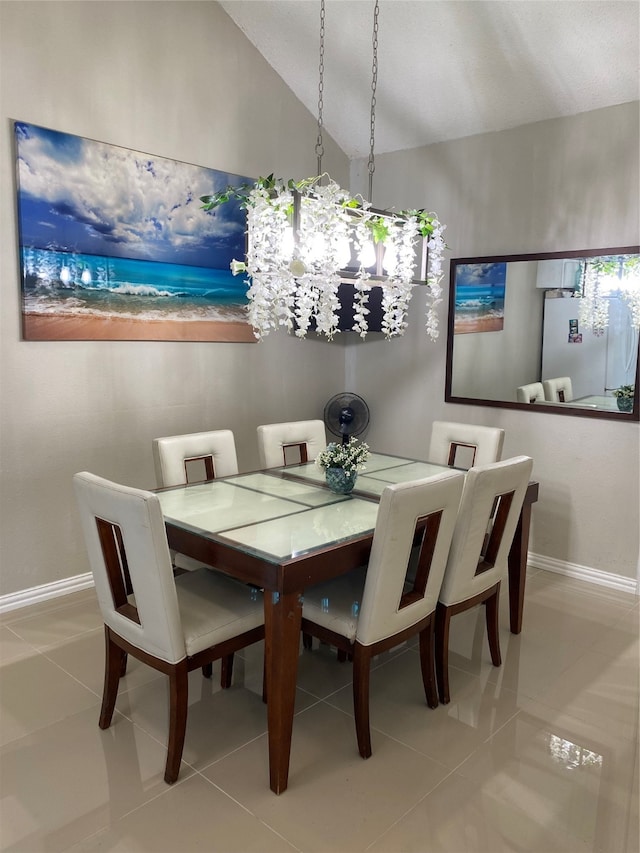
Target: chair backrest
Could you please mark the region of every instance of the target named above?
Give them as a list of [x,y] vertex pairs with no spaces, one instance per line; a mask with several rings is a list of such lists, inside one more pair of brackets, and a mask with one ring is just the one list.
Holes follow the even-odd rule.
[[[465,477],[465,473],[450,471],[421,480],[389,486],[382,492],[358,621],[356,639],[364,645],[369,645],[411,627],[434,611],[436,606],[454,529]],[[419,550],[415,578],[407,583],[407,570],[415,550]]]
[[539,401],[544,402],[545,400],[545,395],[544,388],[541,382],[535,382],[527,384],[517,387],[516,394],[517,402],[531,404]]
[[257,426],[257,432],[258,446],[261,468],[265,469],[282,466],[288,463],[286,452],[288,448],[298,450],[300,462],[314,461],[317,456],[327,445],[325,427],[322,420],[309,420],[305,421],[289,422]]
[[120,485],[86,472],[75,474],[73,479],[87,551],[103,620],[113,631],[139,649],[171,663],[176,663],[187,656],[163,515],[158,497],[153,493]]
[[572,382],[570,377],[560,377],[547,380],[543,380],[542,384],[544,389],[545,399],[550,402],[568,402],[573,400]]
[[458,603],[482,592],[492,586],[506,574],[507,560],[530,477],[533,463],[530,457],[520,456],[497,463],[473,468],[467,472],[456,526],[440,595],[440,600],[447,605]]
[[233,432],[229,430],[217,430],[158,438],[153,440],[153,453],[156,477],[158,487],[174,486],[226,476],[230,476],[239,473]]
[[[504,439],[504,429],[451,422],[433,421],[428,461],[439,464],[461,467],[470,467],[489,464],[500,460]],[[459,460],[468,454],[470,459],[470,465],[465,465]],[[455,455],[460,451],[458,462]]]

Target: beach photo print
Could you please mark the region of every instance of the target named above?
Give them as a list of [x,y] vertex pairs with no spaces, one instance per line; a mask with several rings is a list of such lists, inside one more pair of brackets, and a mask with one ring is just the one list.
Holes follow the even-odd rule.
[[201,209],[200,195],[215,193],[229,186],[252,182],[249,178],[168,159],[21,122],[14,122],[17,163],[18,226],[21,273],[23,336],[24,340],[128,340],[256,342],[246,316],[248,285],[242,276],[234,277],[229,267],[231,260],[245,257],[246,214],[234,200],[209,213]]
[[506,281],[506,263],[501,262],[483,263],[461,264],[456,267],[454,334],[458,334],[500,331],[504,328],[504,305]]

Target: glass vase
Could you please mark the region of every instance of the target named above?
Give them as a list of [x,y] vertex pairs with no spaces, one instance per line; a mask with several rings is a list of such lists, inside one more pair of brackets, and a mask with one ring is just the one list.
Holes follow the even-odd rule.
[[326,482],[329,488],[336,494],[349,494],[354,488],[357,477],[357,472],[353,471],[349,472],[342,468],[336,467],[331,467],[326,470]]

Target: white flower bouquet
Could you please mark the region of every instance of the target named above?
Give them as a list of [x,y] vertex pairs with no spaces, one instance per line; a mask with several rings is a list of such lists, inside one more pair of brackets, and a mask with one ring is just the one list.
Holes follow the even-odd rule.
[[613,396],[617,398],[633,398],[635,394],[634,386],[628,385],[624,385],[612,391]]
[[341,468],[347,472],[357,472],[363,469],[369,454],[369,447],[367,443],[358,441],[355,437],[351,437],[348,443],[344,444],[332,442],[322,451],[317,455],[316,464],[325,471],[330,468]]

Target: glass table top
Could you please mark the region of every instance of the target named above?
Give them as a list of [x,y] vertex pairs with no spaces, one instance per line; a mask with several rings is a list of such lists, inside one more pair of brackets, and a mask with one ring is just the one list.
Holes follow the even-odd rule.
[[378,505],[373,501],[335,494],[322,485],[283,479],[268,473],[251,473],[194,485],[178,487],[157,492],[165,519],[169,523],[219,542],[232,543],[240,550],[279,563],[358,535],[371,533],[375,527]]
[[351,538],[371,534],[375,528],[379,497],[389,484],[422,478],[442,472],[447,467],[388,455],[372,453],[363,472],[359,476],[352,495],[336,495],[325,486],[325,473],[313,462],[233,476],[204,483],[161,490],[157,493],[167,523],[277,564],[306,555]]

